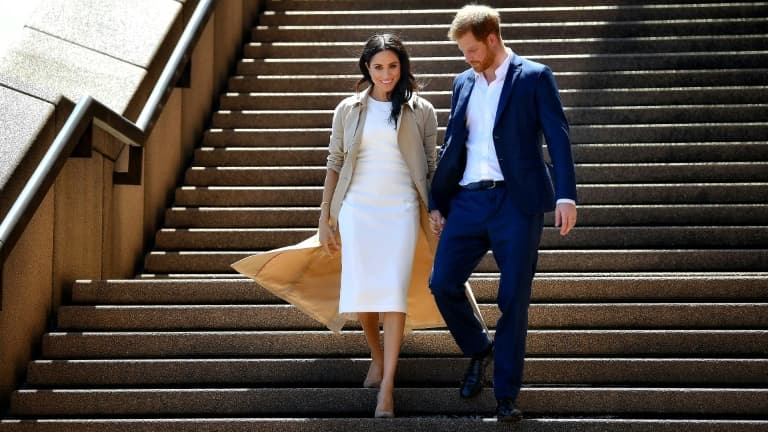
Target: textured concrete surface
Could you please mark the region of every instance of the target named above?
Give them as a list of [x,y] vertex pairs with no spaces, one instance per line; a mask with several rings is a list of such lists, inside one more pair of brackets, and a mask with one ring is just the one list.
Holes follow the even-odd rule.
[[[313,320],[291,305],[190,305],[138,306],[128,305],[122,306],[98,305],[94,306],[61,306],[58,315],[58,328],[63,331],[119,330],[202,330],[225,329],[250,330],[323,330],[325,326]],[[566,329],[573,328],[590,329],[655,329],[768,328],[768,304],[736,303],[602,303],[537,303],[530,306],[528,318],[529,329]],[[481,303],[479,307],[488,327],[494,328],[500,316],[499,308],[494,304]],[[355,321],[347,328],[360,328]]]
[[[673,88],[660,92],[652,88],[600,89],[561,89],[560,94],[563,104],[567,107],[605,106],[614,104],[623,106],[705,104],[715,100],[724,104],[742,104],[753,103],[760,104],[765,101],[768,90],[765,86],[752,86],[748,87],[719,88],[715,87],[691,88]],[[253,94],[230,92],[222,95],[219,101],[221,110],[294,110],[299,107],[303,110],[325,110],[334,106],[348,94],[344,92],[312,93],[257,93]],[[448,109],[450,105],[450,92],[433,88],[422,90],[419,94],[428,100],[438,109]]]
[[28,22],[27,26],[58,38],[143,68],[148,68],[162,41],[182,9],[182,5],[172,0],[134,0],[127,2],[116,0],[61,0],[53,2],[46,2],[45,6],[38,9]]
[[[765,48],[763,35],[757,34],[752,35],[703,35],[697,36],[683,35],[673,38],[656,38],[652,44],[642,38],[548,39],[544,38],[534,39],[508,38],[509,44],[514,51],[523,55],[548,55],[602,53],[659,53],[668,52],[683,53],[700,51],[705,52],[718,51],[723,52],[732,51],[759,51]],[[342,41],[332,45],[317,45],[310,42],[306,44],[265,43],[255,40],[248,43],[244,48],[245,59],[267,58],[336,58],[341,55],[350,56],[358,56],[361,48],[359,41]],[[410,55],[416,57],[450,57],[458,55],[454,44],[447,40],[426,41],[408,46]],[[590,13],[596,13],[596,9],[585,9]],[[289,15],[274,15],[279,17],[289,18]],[[317,19],[321,15],[313,14],[313,18]],[[264,24],[269,24],[269,19]]]
[[[86,390],[20,390],[13,394],[10,414],[16,416],[38,415],[44,416],[173,416],[196,414],[210,416],[240,416],[247,415],[274,416],[322,416],[331,413],[340,417],[369,416],[376,403],[376,389],[350,388],[238,388],[134,389]],[[666,388],[642,387],[524,387],[519,398],[520,409],[534,415],[598,415],[621,414],[627,416],[637,415],[694,416],[758,416],[768,411],[768,390],[764,389],[670,387]],[[460,399],[456,388],[395,388],[395,411],[403,416],[424,415],[490,415],[496,407],[492,389],[484,389],[476,399]]]
[[468,432],[514,431],[529,432],[603,432],[607,431],[622,432],[764,432],[768,426],[768,422],[759,420],[622,419],[612,419],[583,417],[579,418],[553,418],[528,416],[516,426],[498,422],[492,417],[457,418],[452,416],[440,416],[420,417],[416,416],[390,419],[354,418],[284,418],[268,419],[247,417],[243,418],[217,418],[137,419],[98,419],[84,420],[44,419],[31,421],[7,420],[0,421],[0,432],[164,432],[170,430],[181,432],[325,432],[330,430],[342,432],[410,432],[424,430]]
[[[628,4],[607,8],[592,8],[562,7],[555,10],[543,9],[508,8],[500,11],[501,22],[533,22],[564,21],[577,22],[582,21],[605,20],[619,21],[630,20],[713,18],[726,18],[742,12],[757,14],[761,13],[761,5],[728,4],[716,5],[706,5],[692,10],[684,5],[669,4],[662,8],[645,8],[636,4]],[[451,3],[446,3],[440,12],[419,10],[418,4],[409,10],[399,11],[360,11],[355,14],[355,23],[359,25],[422,25],[426,24],[441,25],[450,22],[454,14]],[[260,18],[260,24],[265,26],[284,25],[348,25],[349,14],[342,11],[328,11],[321,15],[298,11],[288,14],[281,14],[272,11]]]
[[45,83],[46,87],[64,95],[74,101],[85,95],[90,95],[120,114],[124,111],[145,74],[145,70],[139,67],[29,28],[25,28],[19,44],[10,49],[0,69],[0,75],[9,77],[9,84],[24,91],[34,92],[33,83]]
[[[768,266],[768,249],[700,249],[696,248],[688,249],[568,249],[565,243],[561,247],[554,249],[543,249],[538,252],[537,272],[579,272],[583,271],[606,272],[616,271],[625,272],[680,271],[684,272],[713,271],[735,272],[740,271],[764,271]],[[145,255],[145,270],[149,273],[180,273],[191,272],[234,273],[230,264],[255,252],[269,248],[259,249],[248,249],[217,251],[204,250],[182,251],[153,251]],[[476,272],[497,272],[498,268],[492,254],[489,253],[480,260]]]
[[[636,205],[583,205],[579,207],[579,227],[623,226],[670,226],[684,220],[696,230],[700,227],[716,226],[720,224],[735,226],[759,226],[763,221],[768,220],[768,206],[760,204],[701,204],[697,205],[683,204],[671,204],[662,206],[640,204]],[[272,207],[257,208],[197,207],[172,207],[167,210],[165,216],[165,226],[171,228],[294,228],[311,227],[317,220],[319,208],[315,206],[286,208]],[[545,226],[554,227],[554,217],[552,213],[545,215]]]
[[[673,69],[700,69],[716,67],[724,62],[746,68],[759,68],[765,66],[768,53],[763,52],[751,53],[730,52],[720,53],[709,53],[694,52],[690,53],[624,53],[598,54],[592,55],[574,54],[546,55],[534,54],[527,56],[531,60],[546,64],[556,71],[571,72],[627,71]],[[236,73],[244,75],[270,75],[274,74],[297,75],[307,73],[307,59],[286,59],[279,61],[268,59],[245,59],[238,64]],[[417,57],[411,57],[413,69],[421,74],[452,73],[467,66],[460,54],[454,52],[450,57],[440,59]],[[351,56],[313,59],[311,65],[312,72],[319,74],[328,74],[353,73],[357,70],[358,55]]]
[[54,112],[55,107],[49,103],[36,98],[5,87],[0,86],[0,131],[0,189],[2,189],[29,149],[50,119]]
[[[571,140],[573,145],[594,144],[625,144],[629,142],[637,144],[675,142],[682,143],[713,142],[763,142],[768,140],[764,126],[760,123],[734,123],[698,124],[694,124],[578,125],[571,127]],[[267,127],[256,129],[237,128],[233,129],[216,128],[209,131],[209,137],[227,143],[231,146],[254,147],[314,147],[327,146],[330,124],[327,128],[271,129],[266,125],[262,125]],[[439,127],[437,142],[442,142],[444,135],[444,127]],[[231,81],[232,85],[239,86],[238,81]],[[275,140],[275,133],[279,133],[279,141]],[[307,82],[301,85],[315,85]],[[277,81],[271,84],[283,84]],[[274,91],[263,89],[259,91]],[[683,85],[682,82],[675,85]]]
[[[43,336],[43,357],[49,359],[84,358],[139,358],[171,356],[299,356],[369,356],[362,331],[345,331],[338,335],[329,331],[305,330],[301,331],[193,331],[171,332],[166,331],[128,332],[52,332]],[[768,330],[633,330],[533,330],[528,333],[527,354],[534,356],[631,356],[746,356],[763,357],[768,355]],[[460,353],[447,330],[414,331],[404,339],[403,356],[454,356]]]
[[[298,358],[192,359],[38,360],[30,364],[28,371],[28,384],[38,388],[91,388],[105,386],[117,387],[122,386],[153,388],[160,386],[253,386],[337,387],[342,386],[355,387],[360,386],[371,362],[366,358]],[[528,385],[550,384],[555,385],[654,385],[727,386],[731,385],[760,386],[768,384],[768,376],[764,372],[768,364],[767,359],[733,359],[619,358],[533,357],[526,360],[524,382]],[[403,387],[457,387],[468,363],[466,358],[406,358],[399,359],[396,379],[397,385]],[[485,375],[489,380],[492,375],[490,368]]]
[[[593,248],[662,249],[675,248],[685,244],[687,249],[716,248],[722,249],[733,248],[743,249],[752,248],[761,249],[768,243],[768,230],[760,226],[731,226],[653,227],[623,226],[618,224],[613,227],[580,227],[564,239],[559,233],[559,229],[551,225],[545,228],[540,244],[540,249],[580,248]],[[230,228],[165,228],[157,232],[155,247],[159,250],[247,250],[277,248],[297,243],[315,234],[317,228],[289,228],[285,227],[265,228]],[[622,236],[620,242],[616,241],[618,235]]]
[[[768,273],[647,273],[573,274],[558,275],[538,275],[533,281],[532,302],[625,302],[648,301],[675,302],[683,301],[714,302],[743,302],[750,299],[762,299],[768,289]],[[202,279],[167,279],[95,281],[80,281],[73,286],[72,299],[75,304],[103,304],[107,305],[128,304],[136,305],[185,304],[269,304],[284,303],[249,279],[239,278],[228,280]],[[477,273],[469,280],[478,301],[490,303],[495,302],[499,279],[498,273]]]
[[[580,205],[635,205],[640,204],[664,206],[670,204],[763,204],[768,193],[768,184],[762,183],[728,183],[694,184],[605,184],[577,185]],[[264,206],[269,207],[275,205],[276,200],[287,206],[317,206],[322,196],[322,186],[296,187],[204,187],[182,186],[176,189],[175,206],[211,207],[216,206]]]
[[[576,176],[586,184],[616,183],[621,184],[641,183],[670,184],[686,182],[699,183],[740,182],[768,182],[768,161],[762,162],[692,162],[673,164],[665,162],[650,163],[576,164]],[[310,186],[322,184],[326,170],[325,165],[317,164],[313,166],[244,166],[204,167],[194,166],[186,171],[184,182],[190,186]]]

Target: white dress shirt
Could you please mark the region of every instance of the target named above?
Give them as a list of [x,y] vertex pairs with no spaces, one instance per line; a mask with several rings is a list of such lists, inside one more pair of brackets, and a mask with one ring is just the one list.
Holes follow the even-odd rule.
[[498,161],[493,138],[493,131],[495,119],[504,82],[511,60],[511,50],[507,49],[505,59],[495,71],[495,80],[488,83],[483,73],[475,73],[475,82],[468,103],[466,118],[466,123],[469,134],[466,144],[467,150],[467,161],[464,174],[460,186],[483,180],[504,180]]
[[[496,153],[493,136],[494,125],[503,86],[512,58],[512,50],[506,47],[506,58],[495,71],[495,80],[489,83],[483,73],[475,72],[475,82],[469,99],[466,116],[466,125],[469,132],[466,144],[467,150],[467,162],[463,176],[459,184],[463,186],[475,182],[483,180],[504,180]],[[564,202],[575,204],[574,200],[564,198],[557,200],[557,204]]]

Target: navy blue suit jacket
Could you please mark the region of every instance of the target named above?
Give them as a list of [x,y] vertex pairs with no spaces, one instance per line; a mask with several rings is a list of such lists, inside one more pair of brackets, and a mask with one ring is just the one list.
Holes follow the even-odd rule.
[[[506,186],[517,206],[527,214],[542,213],[554,210],[556,199],[566,198],[576,200],[576,188],[575,173],[569,138],[569,129],[552,71],[546,66],[513,54],[510,65],[503,85],[493,131],[494,145]],[[471,68],[459,75],[454,81],[450,115],[430,194],[430,209],[439,209],[444,216],[449,215],[451,199],[459,190],[467,159],[466,142],[469,134],[466,125],[466,112],[470,96],[475,80],[475,73]],[[554,171],[545,162],[542,149],[542,137],[546,141]]]

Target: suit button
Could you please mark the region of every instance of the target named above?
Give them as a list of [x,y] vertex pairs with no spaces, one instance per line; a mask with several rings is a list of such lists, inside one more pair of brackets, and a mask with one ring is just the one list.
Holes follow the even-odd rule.
[[497,135],[495,135],[493,136],[494,140],[500,140],[500,137]]

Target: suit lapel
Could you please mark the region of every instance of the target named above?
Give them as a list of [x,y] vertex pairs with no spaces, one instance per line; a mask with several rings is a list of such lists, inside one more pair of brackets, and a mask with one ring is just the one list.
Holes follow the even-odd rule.
[[501,93],[494,123],[494,129],[498,122],[509,100],[515,82],[522,70],[522,63],[516,54],[512,53],[512,57],[507,75]]

